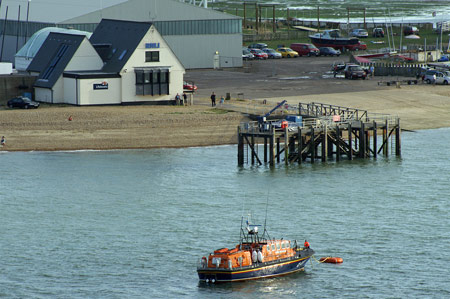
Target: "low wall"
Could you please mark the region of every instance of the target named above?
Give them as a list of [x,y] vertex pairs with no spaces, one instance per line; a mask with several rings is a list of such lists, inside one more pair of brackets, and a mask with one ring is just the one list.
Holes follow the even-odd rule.
[[22,75],[5,75],[0,77],[0,106],[6,106],[7,101],[13,97],[27,93],[33,93],[33,85],[36,79],[36,76]]
[[411,77],[415,77],[421,73],[422,68],[426,67],[426,64],[405,64],[383,63],[360,63],[361,67],[368,68],[372,65],[374,66],[374,76],[394,76]]

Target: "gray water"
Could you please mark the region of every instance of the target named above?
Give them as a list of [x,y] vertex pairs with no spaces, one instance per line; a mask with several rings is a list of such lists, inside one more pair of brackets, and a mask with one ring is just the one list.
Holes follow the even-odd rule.
[[[0,297],[15,298],[256,298],[448,298],[450,294],[449,269],[449,227],[450,161],[449,157],[450,129],[438,129],[402,134],[402,158],[395,157],[349,161],[270,167],[237,167],[236,146],[128,151],[35,152],[0,153]],[[268,211],[267,226],[271,237],[303,240],[308,239],[318,258],[329,255],[343,257],[343,265],[308,263],[305,272],[283,277],[249,282],[218,285],[199,284],[196,272],[196,263],[199,258],[217,248],[234,246],[238,240],[241,216],[250,212],[258,219],[264,221],[267,201]]]

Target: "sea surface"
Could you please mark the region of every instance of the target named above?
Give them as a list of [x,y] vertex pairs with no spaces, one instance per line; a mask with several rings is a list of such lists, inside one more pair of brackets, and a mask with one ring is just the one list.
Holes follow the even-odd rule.
[[[170,149],[109,151],[41,152],[4,152],[0,154],[0,297],[9,298],[449,298],[450,222],[450,128],[402,133],[402,156],[373,159],[284,166],[237,167],[237,146]],[[318,258],[325,256],[337,256],[345,259],[342,265],[320,264],[314,260],[308,263],[304,272],[283,277],[240,283],[210,285],[198,283],[196,268],[198,259],[218,248],[235,246],[238,241],[241,218],[249,213],[262,224],[267,211],[267,228],[271,237],[309,241]]]

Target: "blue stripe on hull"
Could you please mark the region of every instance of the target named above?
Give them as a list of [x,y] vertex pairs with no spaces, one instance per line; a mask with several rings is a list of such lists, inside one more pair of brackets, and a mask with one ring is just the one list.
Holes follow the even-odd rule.
[[210,282],[213,278],[217,282],[221,282],[238,281],[279,276],[303,270],[305,265],[309,259],[309,258],[297,260],[289,263],[277,264],[260,268],[256,268],[246,270],[238,271],[216,271],[200,270],[198,273],[200,280],[204,281],[209,280]]

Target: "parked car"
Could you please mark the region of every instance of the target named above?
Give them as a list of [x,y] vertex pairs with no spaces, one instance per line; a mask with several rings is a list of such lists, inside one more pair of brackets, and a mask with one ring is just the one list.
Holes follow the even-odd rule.
[[450,59],[449,60],[449,55],[443,55],[436,61],[441,62],[448,62]]
[[33,101],[26,97],[20,96],[10,99],[7,103],[7,106],[10,108],[22,108],[26,109],[31,108],[38,108],[40,105],[40,103]]
[[340,51],[335,49],[331,47],[320,47],[319,49],[321,57],[322,56],[340,56],[341,52]]
[[363,69],[361,66],[354,64],[347,64],[344,70],[344,74],[346,79],[357,79],[362,78],[364,81],[366,78],[367,74]]
[[436,75],[436,84],[439,84],[448,85],[450,81],[450,73],[448,72],[437,72]]
[[191,83],[184,81],[183,84],[183,89],[186,90],[195,91],[197,90],[197,86],[192,83]]
[[283,58],[289,58],[293,57],[294,58],[299,56],[299,54],[295,51],[289,48],[284,47],[280,47],[275,50],[281,54]]
[[368,34],[367,30],[363,29],[353,29],[349,34],[350,37],[365,38],[369,37],[368,36]]
[[438,71],[434,69],[430,69],[426,71],[424,76],[423,76],[422,80],[428,84],[430,84],[434,82],[434,77],[432,76],[438,72]]
[[242,59],[245,60],[252,60],[254,59],[254,55],[247,49],[249,48],[243,48],[242,53]]
[[406,26],[403,31],[403,32],[405,36],[415,34],[417,34],[415,35],[419,34],[419,29],[417,27],[411,26]]
[[255,59],[259,59],[263,60],[264,59],[268,59],[268,55],[260,49],[258,49],[252,48],[254,49],[249,49],[252,54],[254,55]]
[[365,50],[367,49],[367,45],[365,43],[361,42],[359,42],[359,43],[352,46],[349,50],[354,51]]
[[281,53],[278,52],[273,49],[269,48],[265,48],[261,50],[266,53],[268,56],[268,58],[276,59],[281,58],[282,58],[282,57]]
[[257,44],[252,44],[247,47],[250,49],[263,49],[268,47],[268,45],[264,43],[255,43]]
[[385,33],[384,35],[384,30],[381,28],[374,28],[372,32],[372,36],[375,37],[384,37]]
[[299,56],[307,55],[308,56],[319,56],[320,51],[314,45],[305,43],[294,43],[290,45],[290,48],[298,53]]

